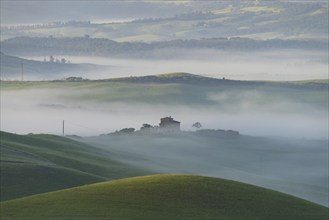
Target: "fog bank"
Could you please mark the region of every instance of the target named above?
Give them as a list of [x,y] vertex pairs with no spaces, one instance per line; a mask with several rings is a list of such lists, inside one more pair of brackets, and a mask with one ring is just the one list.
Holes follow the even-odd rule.
[[142,136],[110,136],[94,137],[81,140],[111,152],[114,158],[122,162],[147,169],[155,172],[166,173],[183,173],[224,178],[231,179],[281,191],[290,194],[324,205],[328,206],[328,141],[300,140],[264,138],[258,138],[243,136],[230,138],[212,135],[208,136],[185,134],[179,136],[157,135],[150,136],[146,135]]
[[[161,57],[155,59],[151,57],[147,58],[133,59],[125,58],[121,59],[108,57],[88,57],[64,56],[73,63],[88,63],[111,66],[116,68],[108,68],[108,70],[99,71],[99,70],[85,72],[83,71],[77,75],[85,78],[94,79],[151,75],[162,73],[179,72],[187,72],[215,78],[227,78],[237,80],[271,80],[276,81],[318,79],[328,79],[328,53],[319,51],[289,50],[268,51],[258,52],[236,52],[205,50],[179,50],[170,49],[161,53]],[[42,61],[45,57],[25,57],[27,58]],[[67,72],[64,76],[72,76],[72,73]],[[34,79],[32,75],[30,79]]]
[[[289,99],[267,103],[266,105],[257,103],[265,98],[255,99],[245,91],[235,97],[232,92],[210,93],[208,99],[218,101],[218,103],[207,104],[198,100],[187,105],[179,104],[161,104],[161,100],[157,103],[148,103],[147,98],[142,102],[110,101],[98,99],[106,94],[107,90],[94,88],[90,90],[87,85],[86,89],[80,88],[39,89],[19,90],[12,91],[6,90],[1,90],[1,129],[10,132],[22,134],[31,133],[41,133],[62,134],[62,121],[66,120],[65,133],[86,136],[105,134],[128,127],[139,129],[143,123],[158,125],[160,117],[171,116],[180,121],[182,130],[193,130],[192,125],[197,121],[201,123],[203,128],[214,129],[231,129],[236,130],[243,134],[258,136],[275,136],[301,138],[313,138],[328,139],[328,118],[327,105],[321,106]],[[263,96],[262,93],[253,92],[255,96]],[[232,97],[225,101],[225,96]],[[129,94],[123,93],[123,97]]]

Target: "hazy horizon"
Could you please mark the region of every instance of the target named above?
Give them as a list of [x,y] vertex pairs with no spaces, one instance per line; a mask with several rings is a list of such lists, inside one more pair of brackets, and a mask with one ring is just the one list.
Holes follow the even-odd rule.
[[[89,79],[100,79],[151,75],[176,72],[185,72],[210,77],[237,80],[278,81],[293,81],[323,79],[328,79],[328,54],[326,48],[319,48],[318,40],[328,39],[328,3],[324,1],[213,1],[202,2],[198,1],[26,1],[1,1],[1,38],[25,36],[46,38],[42,45],[37,44],[31,48],[22,41],[12,42],[7,45],[8,55],[14,55],[17,48],[24,48],[24,58],[41,61],[46,57],[57,56],[71,61],[75,68],[65,68],[70,65],[49,65],[45,62],[28,63],[23,66],[24,80],[56,80],[68,77],[81,77]],[[156,109],[160,112],[152,117],[158,117],[177,112],[176,116],[192,123],[191,118],[196,115],[203,117],[208,128],[222,128],[219,123],[228,129],[232,128],[249,135],[270,135],[275,129],[279,135],[288,136],[284,133],[291,130],[297,137],[299,132],[305,134],[310,133],[318,137],[326,137],[327,128],[323,120],[328,118],[322,107],[292,100],[286,100],[284,96],[276,103],[267,103],[249,107],[249,101],[256,97],[266,100],[266,96],[259,91],[251,92],[247,91],[248,96],[232,95],[241,101],[233,104],[237,107],[248,107],[231,114],[217,109],[203,109],[189,111],[191,114],[185,114],[187,106],[175,104],[172,108],[155,106],[140,105],[134,106],[123,101],[124,108],[143,109]],[[91,108],[87,105],[97,105],[97,95],[93,96],[96,102],[79,104],[79,100],[56,100],[60,97],[70,96],[59,91],[31,89],[25,91],[18,88],[17,91],[2,90],[2,127],[7,128],[11,131],[28,132],[29,126],[21,130],[18,122],[33,119],[25,115],[32,114],[56,118],[56,122],[51,120],[50,125],[66,118],[65,114],[76,116],[75,111],[97,118],[97,123],[101,123],[101,118],[97,114],[107,117],[103,109],[116,109],[114,115],[124,121],[127,113],[131,118],[133,111],[121,114],[119,110],[122,106],[122,102],[108,103],[100,108]],[[8,57],[7,62],[1,62],[1,80],[21,80],[23,60]],[[231,105],[227,93],[209,92],[204,100],[216,102],[219,107],[224,99],[226,107]],[[202,45],[208,45],[202,49],[190,49],[189,44],[181,46],[182,41],[190,38],[204,40]],[[252,128],[245,126],[248,122],[248,113],[251,118],[261,119],[266,129],[262,129],[261,125]],[[238,36],[238,45],[229,40],[220,42],[225,46],[217,47],[217,41],[208,43],[207,38],[222,38],[229,39]],[[306,47],[300,42],[295,44],[294,49],[284,48],[289,39],[302,39],[309,43]],[[97,25],[93,23],[109,20],[130,20],[139,19],[139,21],[116,24],[107,24]],[[22,24],[31,24],[40,23],[46,26],[7,28],[2,27],[8,24]],[[67,37],[78,36],[78,43],[71,41],[56,41],[59,48],[52,48],[53,40]],[[131,49],[131,44],[136,41],[159,42],[159,46],[149,50],[149,44],[137,44]],[[70,106],[65,110],[41,108],[41,105]],[[127,42],[119,46],[106,39],[103,45],[101,38]],[[115,53],[117,47],[121,47],[118,51],[123,53],[122,57],[111,56],[110,52]],[[301,124],[282,124],[290,118]],[[311,112],[313,108],[320,115],[313,115],[308,112],[303,112],[304,107]],[[47,26],[48,22],[59,21],[57,26]],[[243,39],[254,39],[258,44],[247,45],[251,42]],[[141,120],[131,119],[135,128]],[[274,39],[270,44],[260,44],[267,39]],[[42,132],[42,129],[31,128],[31,132]],[[67,51],[67,44],[75,44],[73,48]],[[312,132],[312,126],[318,128],[321,132]],[[121,126],[117,125],[108,130],[120,129]],[[221,115],[220,120],[213,120],[217,114]],[[83,41],[83,39],[100,39],[97,41]],[[170,43],[172,39],[177,40],[173,47]],[[32,93],[33,100],[25,96]],[[44,122],[40,121],[40,128],[44,128]],[[44,131],[55,132],[46,127]],[[130,50],[136,55],[130,57]],[[240,120],[234,120],[235,113]],[[110,54],[104,57],[98,54]],[[153,118],[145,115],[149,121]],[[69,24],[64,22],[77,21]],[[85,63],[100,65],[85,65]],[[44,101],[45,96],[50,101]],[[34,51],[40,47],[41,51]],[[253,48],[262,45],[262,48]],[[91,21],[85,23],[78,21]],[[291,112],[290,107],[296,111]],[[125,123],[122,127],[129,125]]]
[[[69,73],[63,74],[61,78],[48,78],[51,79],[59,79],[72,76],[81,77],[88,79],[102,79],[124,77],[153,75],[167,73],[184,72],[214,78],[223,78],[235,80],[278,81],[293,81],[323,79],[328,79],[328,66],[326,61],[328,57],[328,53],[314,51],[314,52],[290,50],[254,52],[252,56],[248,56],[250,52],[225,52],[206,50],[193,50],[189,51],[183,51],[175,57],[174,52],[171,58],[163,58],[151,59],[142,58],[138,59],[130,58],[102,57],[72,56],[63,56],[72,63],[77,64],[94,64],[104,66],[104,70],[99,70],[81,73],[78,75]],[[26,74],[26,80],[39,80],[37,79],[47,80],[47,78],[39,78],[36,76]],[[44,57],[36,56],[23,58],[39,61],[43,61]],[[18,73],[18,80],[20,75]]]
[[[169,173],[180,173],[225,178],[280,191],[328,207],[328,180],[329,88],[329,43],[329,2],[325,0],[249,1],[241,0],[219,1],[186,0],[178,1],[146,0],[139,1],[65,0],[42,1],[38,0],[0,0],[0,29],[1,57],[0,72],[1,131],[17,134],[50,134],[58,136],[43,135],[19,136],[3,133],[4,143],[0,144],[4,156],[1,160],[8,188],[14,185],[14,195],[19,188],[23,196],[33,194],[35,188],[54,184],[53,190],[61,189],[74,178],[90,178],[102,181],[137,175]],[[155,132],[136,132],[131,135],[112,135],[112,133],[129,127],[138,131],[146,124],[158,127],[161,118],[170,116],[180,123],[180,131],[171,130],[174,134]],[[201,133],[193,126],[197,121],[201,124]],[[114,78],[126,78],[117,80],[101,80]],[[72,139],[82,142],[73,144]],[[174,125],[168,124],[169,131]],[[52,172],[58,168],[59,174]]]
[[[134,19],[153,18],[157,18],[174,16],[181,13],[188,13],[198,11],[206,11],[210,9],[210,7],[197,1],[190,0],[184,1],[147,1],[149,0],[141,1],[92,1],[92,5],[87,1],[69,0],[47,1],[30,0],[20,1],[1,0],[1,23],[6,25],[19,24],[43,24],[53,22],[62,21],[62,22],[75,20],[90,21],[101,22],[99,21]],[[292,0],[281,1],[284,3],[292,2],[293,3],[327,3],[327,0],[315,0],[317,1],[301,0],[298,1]],[[249,1],[243,1],[238,0],[229,2],[219,3],[217,5],[233,5],[241,3],[249,3]],[[261,3],[265,1],[260,0],[257,2]],[[215,1],[207,1],[210,2],[217,2]]]

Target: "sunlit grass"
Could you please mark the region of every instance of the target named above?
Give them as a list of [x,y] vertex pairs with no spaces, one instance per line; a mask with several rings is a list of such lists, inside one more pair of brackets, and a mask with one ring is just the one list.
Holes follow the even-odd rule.
[[120,180],[96,184],[24,198],[7,202],[1,204],[1,217],[5,219],[49,219],[53,218],[62,219],[69,219],[73,218],[86,219],[198,219],[263,219],[328,219],[328,209],[324,207],[284,194],[262,188],[233,181],[213,178],[185,175],[154,175]]
[[134,35],[117,38],[112,39],[118,42],[147,42],[156,41],[160,41],[162,40],[162,36],[161,35],[149,34],[141,34],[137,35]]
[[266,7],[258,6],[256,7],[247,7],[240,9],[241,11],[248,12],[265,12],[280,13],[281,9],[280,8],[272,7]]
[[[327,11],[323,9],[318,9],[309,14],[311,16],[319,15],[324,13]],[[328,14],[328,9],[327,12]]]
[[225,7],[227,8],[219,9],[217,9],[210,11],[214,14],[227,14],[232,12],[232,8],[230,7]]

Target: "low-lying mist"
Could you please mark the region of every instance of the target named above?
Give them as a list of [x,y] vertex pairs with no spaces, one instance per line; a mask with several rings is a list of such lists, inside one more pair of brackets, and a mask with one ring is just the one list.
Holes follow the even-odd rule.
[[79,140],[101,148],[110,151],[114,159],[155,172],[166,173],[183,173],[224,178],[245,182],[281,191],[287,193],[324,205],[328,206],[328,140],[317,141],[311,140],[295,140],[280,138],[259,138],[244,136],[230,137],[226,137],[194,133],[184,133],[180,135],[172,136],[164,134],[150,135],[112,135],[106,136],[85,138]]
[[[243,134],[258,136],[275,136],[299,138],[313,138],[328,139],[328,117],[326,95],[316,93],[312,95],[318,99],[323,96],[319,101],[314,103],[297,99],[299,95],[290,97],[284,89],[281,95],[275,96],[276,92],[271,90],[272,96],[260,90],[253,89],[249,91],[245,89],[229,91],[207,92],[207,89],[186,91],[186,88],[179,88],[175,92],[171,87],[160,90],[157,85],[152,89],[146,86],[145,91],[151,93],[145,98],[140,87],[132,88],[129,93],[128,89],[133,85],[128,85],[112,89],[119,84],[111,84],[106,85],[87,83],[74,88],[62,87],[60,83],[54,85],[46,83],[44,87],[24,89],[1,89],[1,129],[6,131],[23,134],[28,133],[43,133],[62,134],[62,121],[65,120],[65,133],[83,136],[89,136],[109,133],[124,128],[131,128],[139,129],[143,123],[158,125],[160,117],[171,116],[181,122],[182,130],[193,130],[192,124],[199,121],[205,129],[231,129],[236,130]],[[160,91],[164,94],[158,97],[155,93]],[[311,96],[305,92],[304,96]],[[186,99],[191,100],[184,103]],[[204,98],[201,97],[204,91]],[[197,96],[201,96],[198,100]]]
[[[252,83],[242,83],[211,86],[199,84],[192,85],[172,83],[137,83],[98,81],[83,81],[77,82],[64,81],[60,82],[1,82],[1,130],[20,134],[39,133],[62,134],[63,119],[65,123],[65,135],[92,136],[77,139],[110,151],[113,159],[155,172],[164,173],[184,173],[233,179],[285,192],[328,206],[328,93],[326,89],[298,84],[275,83],[254,87]],[[316,55],[309,57],[304,54],[296,54],[296,59],[289,59],[290,55],[284,54],[258,54],[251,56],[237,56],[235,61],[232,57],[221,57],[205,58],[197,61],[192,57],[182,60],[121,60],[106,58],[86,58],[70,57],[71,62],[88,62],[116,66],[117,71],[103,73],[97,72],[78,75],[87,78],[107,78],[119,76],[142,75],[167,72],[197,72],[207,76],[224,77],[234,79],[247,79],[292,80],[322,78],[327,79],[328,65]],[[124,136],[98,135],[111,133],[122,128],[134,128],[138,130],[143,124],[158,125],[161,117],[170,116],[181,123],[181,130],[186,131],[196,131],[192,126],[195,122],[200,122],[203,129],[216,129],[235,130],[243,135],[232,138],[224,138],[213,136],[205,136],[183,132],[179,136],[157,135],[140,135]]]
[[245,136],[231,137],[232,138],[210,135],[203,136],[197,133],[184,134],[178,135],[131,135],[121,136],[115,135],[86,138],[81,140],[93,145],[110,151],[114,158],[122,162],[130,164],[150,170],[154,172],[167,173],[182,173],[225,178],[249,183],[281,191],[287,193],[328,206],[328,141],[300,140],[265,138],[258,138]]
[[[324,79],[328,78],[328,53],[321,51],[287,50],[252,52],[232,52],[224,51],[222,52],[210,50],[179,50],[169,49],[153,56],[136,58],[137,59],[127,58],[122,59],[107,57],[85,57],[69,56],[59,55],[74,63],[88,63],[102,65],[112,67],[104,70],[72,72],[65,73],[55,77],[47,76],[53,79],[61,77],[77,76],[92,79],[97,79],[149,75],[168,72],[188,72],[216,78],[226,78],[238,80],[295,80],[318,79]],[[25,57],[27,58],[42,61],[45,57]],[[26,79],[35,80],[36,76],[30,75]]]
[[[232,179],[257,185],[281,191],[324,205],[328,206],[328,114],[327,107],[314,103],[286,98],[282,99],[280,103],[275,101],[265,104],[254,102],[265,95],[260,91],[246,92],[242,90],[239,96],[236,91],[208,92],[207,100],[212,102],[197,102],[187,105],[169,102],[133,102],[100,100],[96,97],[106,93],[108,97],[114,94],[107,93],[105,88],[98,84],[94,87],[87,83],[76,88],[73,83],[73,88],[64,87],[60,84],[45,83],[28,89],[23,87],[2,89],[1,94],[1,130],[17,133],[48,133],[61,135],[62,131],[62,120],[65,120],[65,135],[91,136],[79,140],[110,151],[113,159],[155,172],[164,173],[183,173]],[[197,135],[197,133],[183,133],[177,136],[159,135],[134,135],[128,136],[98,135],[113,132],[122,128],[134,128],[139,129],[143,123],[158,125],[160,117],[171,116],[180,121],[182,130],[194,131],[192,124],[198,121],[202,124],[202,129],[231,129],[239,131],[241,136],[230,138]],[[127,95],[124,88],[121,95]],[[265,138],[251,136],[272,136]],[[116,84],[110,84],[105,87],[112,87]]]

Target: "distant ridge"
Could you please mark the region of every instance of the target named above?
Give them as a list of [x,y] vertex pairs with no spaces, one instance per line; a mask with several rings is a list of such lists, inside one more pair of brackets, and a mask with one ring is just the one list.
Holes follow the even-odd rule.
[[173,73],[167,73],[155,75],[156,76],[159,78],[179,78],[177,77],[186,78],[190,77],[201,78],[199,79],[204,78],[210,78],[208,77],[207,77],[199,75],[189,73],[181,72],[177,72]]
[[305,219],[324,220],[328,219],[328,208],[285,194],[250,185],[228,180],[188,175],[155,175],[123,179],[78,187],[70,189],[28,197],[1,203],[1,217],[5,219],[88,219],[152,219],[193,220],[216,219],[251,219],[255,220],[294,219]]
[[[186,84],[215,85],[222,84],[225,80],[225,84],[235,84],[243,81],[235,80],[226,80],[225,78],[221,79],[213,78],[194,74],[182,72],[177,72],[175,73],[169,73],[153,75],[143,76],[136,76],[117,78],[98,80],[101,81],[126,82],[133,83],[177,83]],[[258,83],[256,82],[248,82],[251,83]]]
[[41,56],[45,54],[60,54],[84,56],[103,56],[126,57],[163,57],[165,50],[170,49],[211,49],[229,51],[256,51],[280,49],[294,49],[317,50],[325,50],[327,47],[327,41],[315,39],[309,40],[301,39],[287,40],[279,39],[257,40],[250,38],[235,37],[227,38],[214,38],[182,40],[173,40],[147,43],[143,42],[118,42],[108,39],[101,38],[69,37],[60,38],[38,37],[15,37],[1,41],[2,52],[9,54],[32,56]]
[[312,80],[284,82],[285,81],[254,81],[238,80],[234,80],[223,78],[222,79],[203,76],[195,74],[188,73],[182,72],[176,72],[174,73],[169,73],[153,75],[143,76],[136,76],[116,78],[105,79],[97,80],[91,80],[98,82],[112,82],[135,83],[140,83],[144,84],[151,83],[168,84],[172,83],[183,84],[195,85],[206,86],[227,86],[225,85],[234,86],[267,86],[296,88],[325,90],[329,88],[329,80]]

